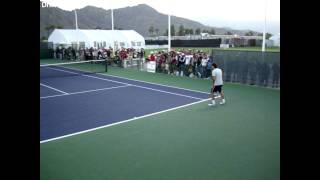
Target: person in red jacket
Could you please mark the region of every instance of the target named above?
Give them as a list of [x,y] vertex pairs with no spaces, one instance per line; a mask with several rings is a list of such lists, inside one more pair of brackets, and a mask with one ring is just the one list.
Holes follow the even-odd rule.
[[151,52],[150,59],[150,61],[155,61],[155,57],[156,58],[153,53],[154,52]]

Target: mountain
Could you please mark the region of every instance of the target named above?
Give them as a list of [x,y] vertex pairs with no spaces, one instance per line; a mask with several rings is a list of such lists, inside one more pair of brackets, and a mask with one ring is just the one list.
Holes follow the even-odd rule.
[[[149,36],[149,29],[151,25],[156,29],[159,29],[159,34],[162,35],[166,32],[168,25],[168,15],[160,13],[151,7],[145,4],[140,4],[136,6],[114,9],[114,25],[115,29],[132,29],[144,36]],[[51,25],[60,26],[66,29],[71,29],[75,28],[74,11],[69,11],[63,10],[57,7],[48,7],[46,8],[40,8],[40,37],[47,37],[49,32],[45,28]],[[111,29],[111,10],[105,10],[105,9],[92,6],[88,6],[77,10],[78,24],[79,29],[96,29],[97,27],[101,29]],[[195,30],[198,28],[208,30],[214,29],[217,34],[223,34],[229,31],[236,34],[243,35],[248,31],[229,29],[231,28],[222,28],[206,26],[198,22],[180,17],[171,16],[171,23],[174,24],[176,33],[178,32],[180,24],[186,28]],[[253,33],[257,35],[257,32]]]

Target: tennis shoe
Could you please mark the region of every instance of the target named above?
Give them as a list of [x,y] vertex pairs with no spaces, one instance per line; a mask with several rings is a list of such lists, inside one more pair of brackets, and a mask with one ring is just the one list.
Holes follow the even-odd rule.
[[220,105],[226,104],[225,103],[225,99],[222,99],[221,103],[220,101]]
[[208,104],[208,106],[215,106],[216,103],[215,100],[212,100],[211,103]]

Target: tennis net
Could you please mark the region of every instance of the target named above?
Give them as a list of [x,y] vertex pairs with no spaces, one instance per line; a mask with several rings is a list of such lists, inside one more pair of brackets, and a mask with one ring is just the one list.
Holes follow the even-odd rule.
[[70,62],[58,63],[40,64],[40,78],[60,77],[71,76],[80,76],[84,74],[90,74],[106,72],[107,70],[107,65],[106,60],[90,60],[88,61],[82,61]]

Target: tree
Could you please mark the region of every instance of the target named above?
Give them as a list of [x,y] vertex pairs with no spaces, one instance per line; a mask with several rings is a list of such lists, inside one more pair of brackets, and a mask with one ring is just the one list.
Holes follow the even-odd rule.
[[245,36],[253,36],[254,35],[253,31],[248,31],[250,32],[245,33]]
[[159,29],[157,27],[155,30],[156,35],[158,36],[159,34]]
[[200,35],[201,31],[200,27],[199,29],[198,27],[195,31],[196,36],[197,35]]
[[103,29],[99,26],[98,26],[94,29]]
[[213,28],[210,30],[210,34],[214,35],[215,34],[215,30]]
[[185,30],[183,25],[180,25],[179,28],[178,35],[180,36],[184,36],[185,34]]
[[65,28],[61,25],[57,25],[56,28],[58,29],[62,29]]
[[[172,25],[171,24],[170,29],[171,33],[170,31],[171,36],[175,36],[176,32],[175,34],[175,27],[176,26]],[[167,34],[168,34],[168,33],[167,32]]]
[[184,32],[185,35],[189,35],[190,34],[190,30],[186,28]]
[[149,35],[152,36],[153,36],[154,31],[154,27],[151,25],[149,28]]
[[189,32],[192,36],[194,34],[194,30],[192,29],[190,29]]
[[232,32],[228,31],[224,34],[227,35],[232,35]]
[[202,33],[208,33],[209,31],[204,29],[203,28]]
[[[274,34],[269,33],[266,33],[266,39],[268,39]],[[258,33],[258,36],[263,36],[263,33]]]
[[46,36],[42,36],[40,39],[40,41],[44,41],[48,39],[47,38]]
[[162,35],[167,36],[168,36],[168,30],[167,28],[164,34]]
[[269,33],[266,33],[266,39],[268,39],[274,34]]
[[193,29],[187,29],[186,27],[185,31],[185,35],[192,35],[193,33]]

